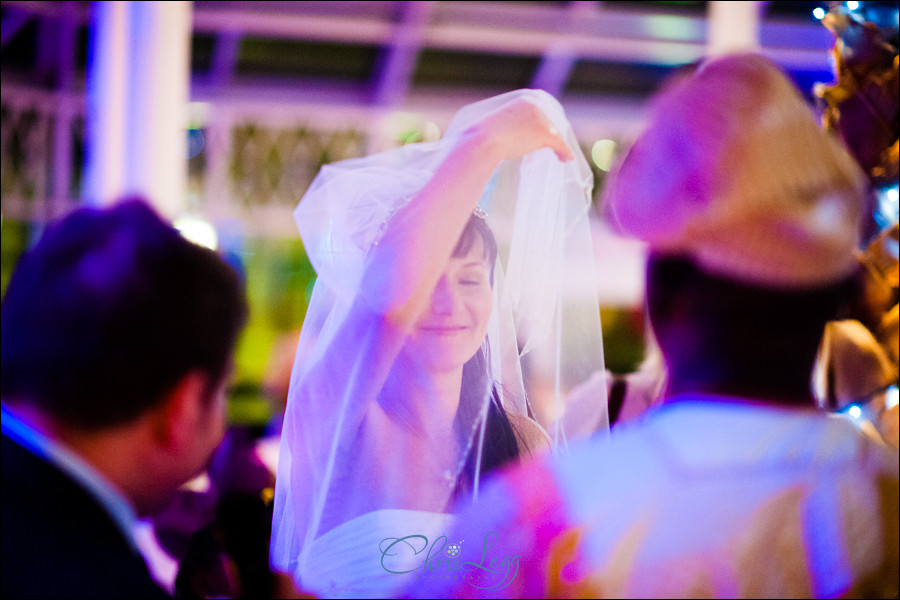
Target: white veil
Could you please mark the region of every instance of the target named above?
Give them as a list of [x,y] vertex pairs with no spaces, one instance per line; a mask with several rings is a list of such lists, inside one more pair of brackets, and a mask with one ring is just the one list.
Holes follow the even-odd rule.
[[[308,255],[318,276],[302,329],[285,413],[276,486],[271,558],[274,567],[297,575],[299,586],[308,588],[312,544],[340,523],[378,509],[449,513],[460,487],[438,485],[420,460],[409,462],[412,452],[440,452],[441,439],[432,446],[413,445],[413,439],[394,439],[386,445],[365,428],[378,427],[377,419],[357,416],[373,403],[388,403],[383,389],[367,389],[371,376],[365,335],[340,349],[347,354],[346,364],[330,377],[310,378],[311,370],[321,369],[324,354],[336,351],[335,340],[359,290],[370,250],[377,245],[389,222],[431,178],[470,124],[511,101],[522,97],[540,107],[576,158],[564,163],[547,147],[518,159],[502,161],[478,202],[496,239],[499,251],[493,273],[494,301],[480,363],[470,361],[467,368],[484,370],[477,379],[478,408],[459,428],[465,433],[455,479],[468,459],[475,467],[466,491],[477,493],[486,435],[485,418],[494,393],[515,425],[528,415],[549,422],[562,413],[562,406],[533,407],[528,400],[539,395],[561,402],[566,389],[604,367],[598,301],[583,289],[597,290],[588,213],[594,179],[560,104],[547,93],[535,90],[518,90],[464,107],[457,114],[441,141],[409,145],[392,151],[324,166],[299,204],[294,214]],[[589,269],[578,276],[587,281],[576,301],[566,297],[565,267],[575,257]],[[555,445],[564,442],[565,432],[549,431]],[[605,407],[607,398],[596,398]]]

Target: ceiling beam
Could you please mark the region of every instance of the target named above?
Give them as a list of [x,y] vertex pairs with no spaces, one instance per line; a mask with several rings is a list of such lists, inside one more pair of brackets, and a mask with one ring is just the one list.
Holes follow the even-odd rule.
[[396,27],[390,44],[383,48],[373,71],[373,102],[380,106],[393,106],[402,104],[408,94],[422,43],[423,35],[434,5],[433,1],[419,1],[417,2],[404,2],[401,7],[400,21]]
[[532,78],[530,87],[544,90],[556,97],[561,96],[577,59],[577,53],[568,45],[563,42],[558,45],[548,48],[545,52]]
[[24,11],[19,9],[11,8],[0,22],[0,48],[4,47],[27,23],[30,19],[31,15]]
[[231,84],[237,62],[240,45],[243,36],[239,31],[227,30],[218,33],[213,51],[210,68],[208,75],[209,85],[215,88],[222,89]]
[[373,20],[365,17],[263,12],[257,9],[246,8],[222,10],[209,7],[202,3],[196,3],[193,12],[193,28],[195,32],[210,33],[214,34],[223,31],[238,31],[247,36],[356,44],[381,45],[389,43],[393,32],[393,25],[387,20]]
[[[564,40],[549,47],[545,50],[540,62],[532,78],[531,87],[544,90],[554,96],[559,97],[562,93],[578,58],[578,54]],[[593,18],[600,5],[596,2],[587,0],[573,0],[569,2],[567,11],[570,19],[569,30],[585,19]]]
[[[418,2],[397,2],[413,14],[418,10],[428,13],[428,22],[405,29],[393,22],[390,10],[372,14],[368,3],[340,2],[335,4],[334,12],[292,12],[279,3],[280,10],[266,10],[266,3],[239,4],[200,1],[194,5],[194,31],[209,33],[237,29],[246,35],[400,48],[395,39],[397,35],[410,35],[425,49],[524,55],[536,57],[547,56],[558,62],[562,54],[559,49],[561,42],[568,47],[576,60],[589,60],[671,65],[693,62],[705,55],[707,20],[705,15],[692,16],[648,13],[623,9],[614,3],[573,3],[568,6],[540,6],[468,1],[464,2],[429,2],[429,9],[413,9]],[[761,51],[786,68],[829,69],[828,52],[832,43],[830,33],[822,26],[770,21],[760,25]],[[408,64],[416,49],[409,46],[397,52],[397,68]]]

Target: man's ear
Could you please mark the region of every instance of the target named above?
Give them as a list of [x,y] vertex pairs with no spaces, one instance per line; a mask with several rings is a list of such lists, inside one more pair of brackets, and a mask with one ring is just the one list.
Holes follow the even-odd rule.
[[155,410],[154,421],[154,432],[156,441],[171,451],[178,452],[187,447],[197,431],[197,423],[202,417],[205,405],[205,399],[208,388],[208,377],[198,370],[192,370],[183,376],[164,396],[162,401]]

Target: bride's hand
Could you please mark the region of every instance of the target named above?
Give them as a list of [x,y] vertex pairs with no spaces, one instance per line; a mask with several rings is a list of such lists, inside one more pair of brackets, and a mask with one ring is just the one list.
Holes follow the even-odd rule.
[[470,128],[469,133],[475,136],[498,160],[515,159],[546,147],[552,149],[559,159],[564,162],[574,158],[571,150],[555,128],[552,122],[538,106],[524,99],[516,99],[488,114]]

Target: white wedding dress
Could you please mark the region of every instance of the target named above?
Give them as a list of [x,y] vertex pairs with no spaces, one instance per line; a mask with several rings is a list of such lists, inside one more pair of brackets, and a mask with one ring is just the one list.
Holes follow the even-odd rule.
[[446,556],[448,547],[453,544],[443,537],[453,523],[454,516],[450,514],[398,509],[383,509],[363,514],[332,529],[311,543],[306,562],[302,561],[295,576],[305,590],[325,598],[389,598],[416,578],[433,576],[438,565],[434,558]]

